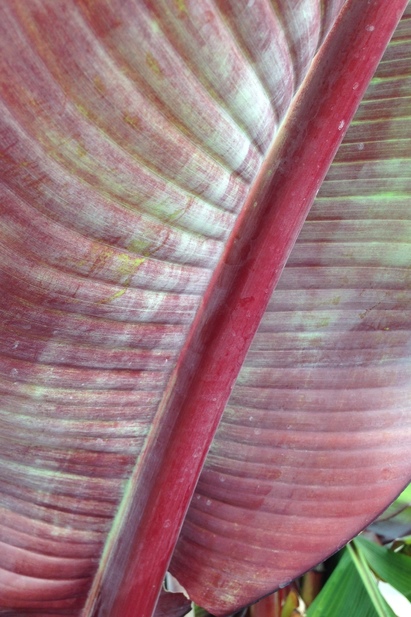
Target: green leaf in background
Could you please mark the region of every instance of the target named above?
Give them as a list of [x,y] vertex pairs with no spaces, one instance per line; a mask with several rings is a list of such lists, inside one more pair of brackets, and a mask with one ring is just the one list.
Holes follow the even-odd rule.
[[[411,543],[411,485],[409,485],[376,521],[368,529],[378,536],[383,544],[394,541],[398,549],[398,541],[405,547]],[[401,553],[407,552],[407,549],[402,548]]]
[[394,503],[395,504],[400,504],[407,505],[405,504],[411,505],[411,484],[409,484],[405,490],[400,494]]
[[307,611],[307,617],[346,617],[350,615],[365,617],[395,617],[394,613],[382,596],[378,588],[373,575],[361,553],[357,554],[352,547],[348,545],[337,566],[321,593],[317,597]]
[[377,576],[388,583],[395,588],[411,601],[411,557],[403,554],[394,552],[386,548],[360,537],[354,541],[357,550],[361,552],[370,566]]
[[194,617],[208,617],[209,613],[204,609],[196,605],[193,606]]

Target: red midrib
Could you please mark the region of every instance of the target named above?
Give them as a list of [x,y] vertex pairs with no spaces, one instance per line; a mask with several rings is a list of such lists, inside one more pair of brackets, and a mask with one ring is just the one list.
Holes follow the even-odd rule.
[[289,114],[267,156],[228,243],[222,260],[210,284],[183,351],[177,368],[169,383],[145,449],[136,466],[124,518],[118,536],[112,539],[111,549],[97,575],[82,617],[151,617],[169,561],[207,453],[230,393],[267,304],[318,190],[408,0],[375,0],[366,3],[348,0],[337,23],[314,62]]

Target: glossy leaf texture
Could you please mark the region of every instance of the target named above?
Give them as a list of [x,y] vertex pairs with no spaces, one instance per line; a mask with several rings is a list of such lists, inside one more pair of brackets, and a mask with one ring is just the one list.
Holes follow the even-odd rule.
[[[226,305],[214,282],[227,265],[236,270],[236,229],[252,210],[251,198],[261,182],[261,172],[278,130],[326,34],[344,2],[301,0],[293,5],[284,1],[185,1],[77,0],[6,0],[0,5],[1,83],[0,97],[1,285],[1,344],[0,607],[10,617],[38,614],[80,616],[150,617],[174,542],[219,413],[197,435],[192,457],[174,428],[187,419],[178,403],[186,384],[192,384],[196,359],[204,350],[196,327]],[[109,604],[127,579],[123,574],[133,556],[140,568],[139,604],[125,599],[126,609]],[[177,517],[155,506],[171,484]],[[146,562],[133,552],[135,545],[145,545]],[[190,445],[197,424],[194,420],[184,439]],[[172,477],[179,458],[186,464],[179,475]]]
[[210,451],[173,558],[172,571],[199,605],[220,616],[285,584],[334,552],[374,518],[410,480],[411,416],[411,361],[411,9],[407,9],[337,154],[280,279],[240,373]]

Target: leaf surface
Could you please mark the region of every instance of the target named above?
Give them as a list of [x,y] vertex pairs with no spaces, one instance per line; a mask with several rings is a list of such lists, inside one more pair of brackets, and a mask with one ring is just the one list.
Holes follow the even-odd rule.
[[308,617],[325,617],[331,614],[337,617],[342,617],[347,614],[360,614],[366,617],[395,617],[395,613],[387,603],[379,591],[374,577],[368,565],[354,549],[349,545],[343,554],[337,566],[323,590],[308,609],[307,613]]
[[191,609],[191,603],[182,593],[172,593],[162,590],[157,604],[154,617],[182,617],[188,613]]
[[[312,92],[332,91],[328,62],[304,87],[298,105],[293,98],[342,3],[302,0],[292,7],[287,2],[183,2],[79,1],[9,0],[0,6],[1,80],[0,84],[1,272],[1,498],[0,607],[8,615],[48,614],[151,617],[165,570],[204,458],[243,358],[314,195],[343,134],[342,117],[346,124],[406,2],[396,1],[385,14],[381,33],[366,29],[360,53],[365,70],[349,56],[350,67],[362,75],[356,90],[348,79],[343,104],[316,123],[310,123],[318,104]],[[283,205],[274,211],[281,243],[269,254],[259,300],[249,306],[248,278],[261,282],[249,264],[273,241],[268,232],[261,252],[259,231],[271,211],[272,194],[281,187]],[[284,183],[304,140],[319,154],[318,166],[300,180],[301,188],[288,214],[291,179]],[[338,35],[334,39],[333,58],[340,51]],[[340,40],[351,32],[349,18]]]
[[355,540],[355,546],[361,551],[376,575],[396,589],[401,593],[409,600],[411,599],[411,556],[395,552],[370,541],[365,538],[360,537]]
[[206,462],[173,559],[172,570],[196,601],[216,615],[224,602],[227,612],[282,586],[329,555],[369,523],[410,479],[410,346],[411,186],[410,9],[408,9],[385,55],[322,186],[267,309],[238,378]]

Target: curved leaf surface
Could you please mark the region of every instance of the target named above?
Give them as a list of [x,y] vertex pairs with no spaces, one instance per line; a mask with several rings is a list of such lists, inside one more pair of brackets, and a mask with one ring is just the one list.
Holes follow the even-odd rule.
[[[3,2],[1,10],[2,80],[1,84],[2,298],[2,505],[1,605],[21,611],[83,606],[102,548],[138,456],[145,444],[159,404],[177,363],[191,324],[262,160],[262,154],[289,104],[296,85],[294,71],[302,75],[319,42],[319,6],[308,6],[308,22],[317,26],[312,37],[302,28],[303,41],[294,32],[290,46],[284,34],[278,39],[272,35],[269,51],[255,50],[255,60],[249,62],[235,24],[244,22],[234,8],[232,30],[209,2],[158,7],[130,3],[40,2]],[[210,63],[210,48],[203,47],[191,58],[193,36],[201,26],[203,38],[211,36],[227,66]],[[289,15],[282,25],[266,3],[256,3],[280,32],[293,17]],[[266,84],[263,76],[273,57],[281,57],[277,77]],[[257,28],[244,33],[252,48]],[[242,79],[226,81],[232,66]]]
[[201,476],[173,561],[173,572],[197,602],[218,615],[248,603],[284,584],[330,555],[377,516],[410,480],[411,415],[410,408],[411,291],[410,287],[411,249],[411,72],[410,68],[411,8],[407,9],[332,165],[290,257],[241,370]]
[[[293,158],[280,167],[291,142],[300,148],[299,117],[314,113],[313,89],[330,87],[321,74],[302,91],[312,107],[296,106],[292,98],[342,3],[301,0],[292,8],[283,0],[246,2],[169,2],[12,0],[1,4],[0,160],[2,285],[1,392],[1,511],[0,594],[2,611],[10,615],[128,615],[151,616],[161,581],[208,447],[245,352],[265,306],[265,298],[252,309],[252,319],[240,317],[250,311],[233,289],[245,270],[256,229],[270,206],[271,172],[277,159],[279,185]],[[319,170],[314,170],[306,193],[288,222],[286,238],[268,270],[272,286],[280,271],[317,188],[343,133],[330,111],[330,132]],[[201,374],[200,395],[186,403],[195,389],[199,368],[215,363],[214,339],[223,347],[229,318],[242,330],[220,384]],[[387,13],[387,31],[374,35],[375,63],[404,1],[397,0]],[[286,139],[273,140],[291,104],[297,111]],[[363,81],[348,103],[354,107],[364,85]],[[227,305],[235,312],[220,319]],[[176,457],[177,445],[185,455]]]

